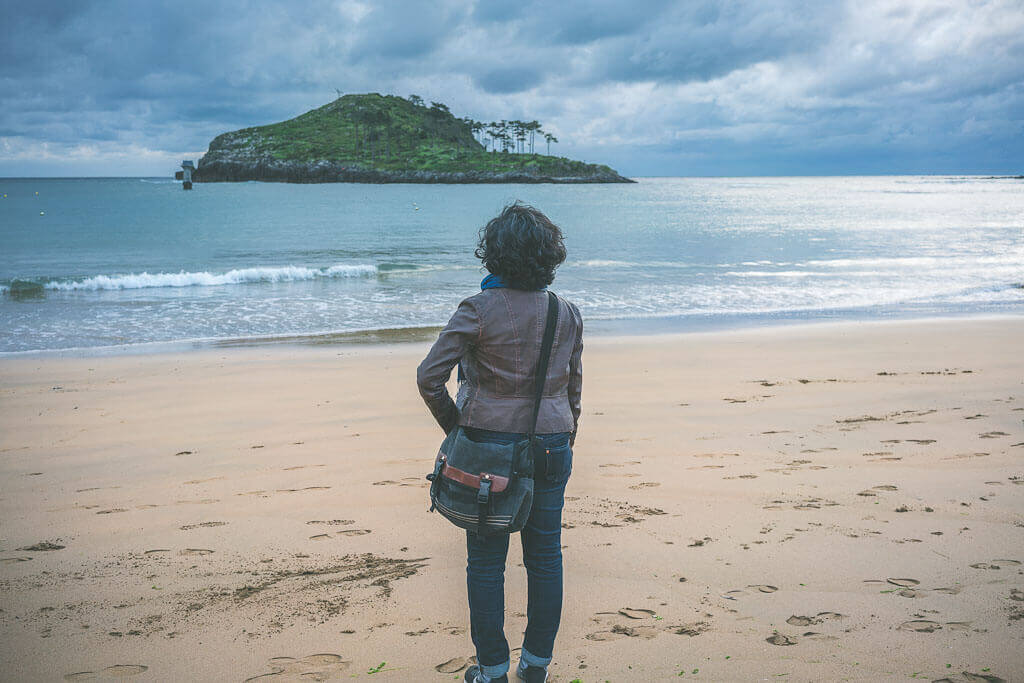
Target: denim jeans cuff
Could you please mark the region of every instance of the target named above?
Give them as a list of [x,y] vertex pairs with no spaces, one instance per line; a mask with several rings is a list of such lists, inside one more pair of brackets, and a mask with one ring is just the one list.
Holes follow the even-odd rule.
[[499,678],[506,674],[510,667],[510,662],[507,660],[501,664],[491,665],[481,665],[481,672],[487,677],[491,679]]
[[531,654],[524,646],[521,650],[521,655],[520,660],[529,666],[545,668],[551,663],[551,657],[544,658]]

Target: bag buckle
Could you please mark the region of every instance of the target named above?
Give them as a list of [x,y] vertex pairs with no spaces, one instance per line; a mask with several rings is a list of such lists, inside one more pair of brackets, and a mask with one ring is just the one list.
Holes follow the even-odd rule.
[[477,498],[477,502],[481,504],[486,504],[489,499],[492,482],[489,474],[482,474],[480,477],[480,486]]
[[433,512],[436,508],[436,490],[439,481],[440,473],[446,462],[446,455],[440,454],[435,463],[434,470],[426,476],[427,480],[432,482],[430,489],[430,495],[431,505],[428,512]]
[[434,481],[439,475],[441,470],[446,462],[446,457],[444,454],[440,454],[437,460],[436,459],[434,470],[425,477],[429,481]]
[[478,510],[477,527],[477,534],[483,536],[486,531],[486,521],[489,504],[489,499],[492,481],[489,474],[480,474],[480,485],[477,497]]

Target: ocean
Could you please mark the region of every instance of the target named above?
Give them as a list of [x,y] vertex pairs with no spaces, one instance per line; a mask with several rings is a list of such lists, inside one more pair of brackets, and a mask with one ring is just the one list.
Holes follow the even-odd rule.
[[449,318],[459,300],[478,291],[483,272],[473,255],[478,229],[508,202],[517,199],[536,205],[563,228],[569,255],[552,288],[580,305],[588,334],[679,331],[811,321],[1024,313],[1024,180],[973,177],[885,177],[715,178],[640,178],[636,185],[518,185],[198,184],[188,193],[175,181],[157,178],[69,179],[0,179],[0,353],[71,349],[116,352],[193,345],[401,337],[403,329],[427,338]]

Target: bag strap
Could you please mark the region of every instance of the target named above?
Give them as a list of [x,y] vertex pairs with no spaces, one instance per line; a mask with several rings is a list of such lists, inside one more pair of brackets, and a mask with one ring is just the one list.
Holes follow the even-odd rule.
[[534,439],[543,391],[557,324],[559,308],[558,298],[555,293],[548,291],[548,306],[546,324],[535,376],[535,395],[534,406],[529,438],[532,446]]

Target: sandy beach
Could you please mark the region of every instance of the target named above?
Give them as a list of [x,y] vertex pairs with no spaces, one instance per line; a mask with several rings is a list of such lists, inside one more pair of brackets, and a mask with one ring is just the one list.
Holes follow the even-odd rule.
[[[564,520],[566,602],[550,679],[559,683],[681,680],[752,681],[1024,680],[1024,317],[891,322],[855,322],[681,335],[586,339],[582,420]],[[413,344],[254,347],[95,357],[9,356],[0,360],[0,680],[46,681],[128,678],[140,681],[348,680],[415,681],[458,680],[473,651],[467,631],[464,536],[428,508],[425,476],[442,435],[415,392],[415,368],[429,345]],[[506,578],[508,640],[516,647],[525,623],[525,574],[514,542]]]

